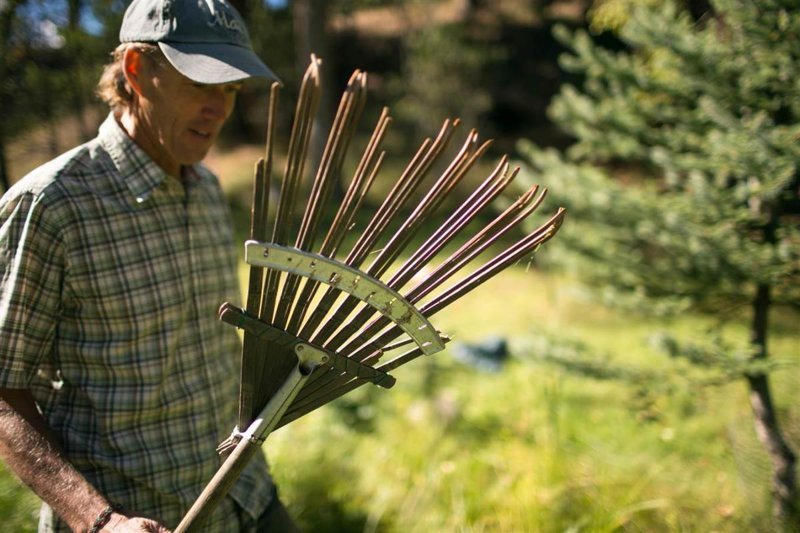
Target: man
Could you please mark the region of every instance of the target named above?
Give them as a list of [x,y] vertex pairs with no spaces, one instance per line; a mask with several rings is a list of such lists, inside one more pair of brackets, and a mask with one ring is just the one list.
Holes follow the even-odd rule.
[[[236,420],[238,338],[234,330],[215,319],[219,304],[238,295],[235,257],[227,209],[217,179],[200,164],[228,117],[243,79],[274,76],[253,52],[242,18],[223,0],[134,0],[125,14],[120,33],[121,44],[101,80],[99,93],[113,108],[96,138],[23,177],[0,202],[0,456],[44,500],[39,531],[163,531],[176,525],[221,463],[214,447],[227,436]],[[256,458],[205,527],[210,531],[285,530],[294,528],[273,488],[262,456]]]

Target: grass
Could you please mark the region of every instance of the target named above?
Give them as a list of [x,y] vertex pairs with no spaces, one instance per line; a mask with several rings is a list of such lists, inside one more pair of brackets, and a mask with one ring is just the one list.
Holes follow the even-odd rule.
[[[394,371],[399,383],[390,391],[365,387],[271,435],[265,446],[285,501],[304,530],[333,532],[424,531],[769,531],[768,463],[754,436],[744,384],[734,383],[712,388],[684,388],[665,393],[650,389],[651,383],[589,378],[540,361],[550,344],[538,341],[544,338],[585,343],[600,364],[674,374],[675,365],[646,345],[647,335],[666,326],[655,319],[611,311],[586,298],[586,290],[576,280],[520,265],[495,278],[436,317],[433,323],[459,341],[474,341],[496,334],[509,339],[513,356],[500,373],[483,373],[455,361],[446,351]],[[9,531],[34,531],[36,498],[5,471],[0,471],[0,518]],[[213,159],[233,200],[240,235],[246,225],[252,148]],[[800,407],[793,392],[797,366],[774,373],[773,385],[782,420],[796,450],[800,447]],[[771,345],[773,356],[798,361],[800,337],[796,332],[797,313],[781,310],[774,319],[778,326]],[[700,315],[686,315],[669,323],[671,331],[702,337],[715,319]],[[744,322],[730,325],[733,335],[744,336]]]
[[[500,374],[484,374],[455,362],[446,352],[396,371],[398,383],[391,392],[360,390],[355,395],[273,434],[266,446],[290,508],[309,531],[652,531],[713,531],[768,530],[768,466],[752,432],[744,388],[740,383],[655,398],[643,405],[636,397],[636,384],[595,380],[568,373],[559,367],[534,363],[521,347]],[[609,364],[633,364],[650,369],[665,368],[660,356],[650,353],[637,334],[659,325],[639,317],[620,316],[577,299],[575,281],[516,269],[493,281],[436,322],[447,331],[460,331],[463,339],[477,339],[489,333],[510,337],[514,346],[543,326],[564,336],[585,340],[608,357]],[[789,372],[775,375],[782,407],[797,424],[797,404],[791,402]],[[796,335],[776,338],[777,355],[797,354],[800,342]],[[337,509],[356,526],[338,529],[328,510]],[[686,316],[676,324],[684,330],[695,329],[706,317]],[[592,335],[603,331],[616,331],[616,335]],[[306,497],[310,487],[319,499]]]

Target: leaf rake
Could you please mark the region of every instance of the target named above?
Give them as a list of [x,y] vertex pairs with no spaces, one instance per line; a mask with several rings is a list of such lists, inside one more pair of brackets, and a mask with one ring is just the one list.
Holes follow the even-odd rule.
[[[175,531],[194,531],[211,514],[270,432],[367,383],[390,389],[396,381],[388,372],[421,356],[442,351],[450,338],[436,330],[428,319],[490,278],[531,253],[557,233],[566,212],[560,208],[536,229],[467,274],[458,274],[502,238],[506,237],[540,206],[547,191],[534,186],[434,266],[432,262],[513,180],[519,169],[511,169],[505,156],[464,201],[460,203],[440,222],[434,216],[492,142],[479,143],[476,130],[471,130],[455,156],[426,190],[422,185],[453,137],[460,120],[445,120],[435,139],[425,139],[359,235],[352,235],[355,218],[380,170],[386,153],[380,147],[392,120],[384,107],[340,204],[331,205],[332,186],[341,178],[343,163],[365,105],[367,73],[356,70],[346,86],[296,231],[292,232],[308,149],[312,126],[320,98],[320,60],[312,55],[300,87],[272,231],[268,234],[269,181],[272,171],[276,116],[280,84],[271,85],[265,157],[256,163],[250,238],[245,244],[249,275],[247,300],[244,310],[227,302],[220,307],[220,319],[244,330],[238,425],[217,450],[227,458]],[[415,251],[407,248],[421,239]],[[344,242],[354,242],[344,253]]]

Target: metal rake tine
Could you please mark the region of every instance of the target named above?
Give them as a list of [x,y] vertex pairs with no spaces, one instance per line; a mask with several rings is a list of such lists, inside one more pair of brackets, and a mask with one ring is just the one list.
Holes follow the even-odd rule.
[[481,210],[498,196],[514,178],[516,173],[508,173],[508,164],[504,156],[493,173],[484,182],[442,225],[401,267],[398,272],[386,283],[395,290],[402,288],[420,268],[424,266],[450,242],[460,230],[473,220]]
[[[280,88],[280,82],[274,82],[271,86],[268,108],[267,129],[265,148],[265,157],[258,162],[256,168],[251,219],[250,238],[259,241],[266,240],[266,229],[268,216],[271,170],[272,171],[274,135]],[[246,307],[249,312],[255,314],[259,313],[263,278],[263,268],[251,267],[249,273],[249,284]]]
[[[347,191],[343,202],[336,214],[330,229],[324,240],[319,252],[322,256],[333,257],[341,243],[356,211],[369,191],[384,158],[385,152],[381,153],[374,162],[375,153],[383,138],[391,121],[388,115],[388,108],[384,108],[380,118]],[[298,299],[298,303],[291,317],[287,330],[291,332],[297,332],[314,297],[320,284],[311,280],[307,280]]]
[[[370,276],[379,278],[397,257],[443,199],[483,154],[489,146],[488,142],[469,155],[469,149],[477,139],[477,132],[473,129],[465,144],[448,169],[442,176],[439,182],[420,203],[413,213],[395,233],[367,271]],[[324,344],[335,350],[349,339],[377,312],[369,307],[364,307],[358,315],[348,322],[346,326],[338,331],[334,337]],[[342,303],[340,309],[349,313],[354,309],[358,302],[354,297]]]
[[429,303],[423,306],[420,310],[426,317],[432,316],[454,301],[463,296],[507,267],[533,251],[544,243],[551,239],[557,232],[561,225],[566,212],[564,208],[560,208],[544,225],[524,238],[494,259]]
[[[255,173],[253,201],[251,217],[250,239],[265,240],[269,202],[270,180],[273,157],[273,147],[277,108],[281,84],[276,82],[271,85],[267,121],[267,132],[265,146],[265,157],[258,162]],[[243,342],[239,400],[239,427],[246,427],[253,415],[255,384],[261,375],[264,363],[260,353],[263,343],[249,335],[245,334]],[[249,270],[248,290],[246,308],[249,312],[257,314],[260,308],[264,279],[264,268],[251,266]]]
[[318,61],[313,57],[302,82],[290,139],[279,204],[271,241],[280,244],[286,244],[289,224],[294,207],[294,200],[304,164],[308,141],[316,112],[316,105],[319,93],[319,80]]
[[431,189],[422,199],[408,218],[395,233],[374,260],[367,273],[376,278],[381,276],[399,254],[423,222],[427,220],[434,211],[474,164],[485,152],[489,145],[488,141],[473,153],[469,152],[477,140],[477,131],[473,129],[459,152]]
[[[453,275],[477,257],[534,212],[541,204],[546,194],[546,190],[542,191],[536,199],[534,198],[539,188],[538,185],[532,187],[523,195],[490,223],[437,267],[429,277],[423,280],[406,295],[410,302],[416,303],[434,290]],[[515,169],[513,174],[517,173],[519,169]]]
[[[564,210],[560,209],[555,215],[538,229],[488,262],[474,273],[455,285],[434,301],[419,310],[428,318],[493,276],[552,237],[558,229],[563,219]],[[349,355],[350,358],[366,364],[378,359],[383,352],[382,347],[404,333],[400,326],[394,325],[382,315],[367,328],[374,335],[388,325],[392,325],[375,339],[359,348],[356,352]],[[337,372],[322,373],[312,382],[308,382],[296,400],[299,405],[324,397],[329,391],[338,387],[348,380]],[[529,213],[539,205],[544,196],[544,191],[534,204],[523,210]],[[534,187],[520,199],[530,201],[537,188]],[[506,226],[506,231],[522,219],[518,215],[512,223]],[[438,286],[445,278],[441,278],[432,287]],[[349,346],[342,349],[339,353],[347,353]],[[476,254],[484,249],[479,247]],[[454,273],[458,269],[453,269],[450,274]],[[413,304],[412,297],[407,299]],[[492,235],[497,238],[498,232]]]
[[[514,202],[502,213],[443,262],[440,266],[405,297],[412,305],[437,287],[487,248],[518,223],[532,213],[540,204],[544,197],[544,192],[534,201],[538,186],[534,186]],[[391,336],[385,332],[374,339],[376,335],[392,322],[384,315],[378,315],[344,346],[338,345],[328,348],[348,355],[358,360],[380,349],[403,332],[398,327]],[[332,372],[313,375],[305,385],[306,395],[317,389],[324,386],[336,377]],[[512,177],[517,174],[518,168],[512,172]],[[370,312],[366,318],[375,314]],[[352,333],[347,337],[353,337]]]
[[[472,130],[462,148],[428,193],[423,198],[411,214],[389,240],[367,271],[368,275],[377,278],[383,275],[392,263],[421,228],[444,199],[489,147],[489,142],[485,143],[472,153],[472,149],[477,140],[477,131]],[[371,307],[366,306],[330,339],[326,341],[325,346],[338,347],[354,334],[369,318],[378,312]],[[349,298],[341,304],[337,313],[350,314],[360,302],[355,298]]]
[[[263,221],[266,215],[264,212],[267,206],[264,197],[269,186],[268,181],[265,177],[266,169],[265,161],[262,157],[255,165],[255,176],[254,183],[253,202],[251,210],[251,216],[250,239],[257,239],[263,232]],[[263,280],[263,268],[250,265],[249,272],[248,289],[246,307],[249,312],[253,313],[257,313],[260,306],[261,291]]]
[[[539,187],[535,185],[508,207],[508,208],[446,259],[426,278],[404,296],[410,303],[415,304],[455,274],[537,209],[545,195],[545,190],[534,200],[535,195]],[[384,317],[379,315],[373,322],[368,325],[349,343],[340,350],[345,353],[354,352],[351,357],[359,358],[376,349],[384,339],[382,335],[379,342],[364,342],[364,339],[369,339],[390,322]],[[358,342],[363,342],[362,347],[356,348]],[[516,174],[519,169],[514,169],[512,176]]]
[[[313,183],[294,248],[308,251],[313,245],[322,211],[329,197],[333,182],[340,173],[340,166],[355,129],[354,125],[358,120],[357,112],[364,107],[359,104],[359,99],[364,100],[364,74],[356,70],[351,77],[341,99],[325,148],[318,171]],[[272,324],[284,330],[302,277],[293,274],[287,274]]]
[[[524,256],[530,253],[555,235],[562,223],[565,212],[564,208],[560,208],[545,224],[513,245],[481,267],[475,272],[448,289],[441,295],[419,309],[422,314],[428,318],[432,316],[451,303],[469,292]],[[372,354],[379,355],[379,351],[374,346],[382,346],[396,338],[405,332],[400,327],[396,325],[383,333],[369,345],[365,345],[355,353],[350,355],[352,359],[365,363],[371,360]]]
[[386,198],[360,238],[347,257],[345,261],[350,266],[359,267],[379,237],[392,219],[399,211],[419,185],[435,161],[439,157],[451,138],[455,128],[459,123],[458,119],[451,122],[448,118],[444,123],[433,143],[428,146],[428,139],[424,142],[417,154],[406,169],[398,182],[399,187]]
[[[434,142],[429,139],[424,141],[402,174],[369,222],[366,228],[346,257],[345,262],[348,266],[358,268],[374,244],[392,219],[420,184],[430,166],[447,144],[458,121],[446,120]],[[342,292],[333,288],[328,288],[316,308],[303,327],[300,336],[304,338],[310,338]]]
[[[378,279],[386,270],[424,223],[441,203],[446,196],[466,174],[473,164],[485,151],[490,146],[486,143],[473,152],[472,149],[477,141],[477,131],[473,129],[451,163],[416,207],[379,253],[366,273]],[[329,339],[336,330],[334,323],[329,322],[314,337],[322,345],[338,346],[362,325],[351,322],[337,333],[333,339]],[[341,316],[349,315],[361,301],[353,297],[348,297],[338,307],[334,315]]]
[[353,129],[352,125],[358,121],[357,113],[360,106],[357,101],[363,96],[362,73],[355,71],[352,76],[343,95],[326,144],[318,173],[313,185],[295,247],[302,250],[308,250],[313,243],[314,231],[324,203],[327,199],[326,192],[330,190],[331,179],[335,177],[335,164],[341,160],[340,155],[347,149]]
[[335,217],[329,233],[321,246],[319,254],[332,257],[336,252],[357,210],[360,206],[366,194],[370,189],[379,168],[385,155],[385,151],[378,154],[376,162],[376,153],[385,136],[392,119],[388,114],[388,108],[384,108],[375,129],[356,170],[347,194]]
[[[517,173],[507,173],[508,168],[507,157],[504,156],[494,170],[480,185],[466,201],[462,203],[412,255],[390,279],[386,284],[391,288],[398,291],[453,238],[467,224],[472,221],[479,211],[498,195],[510,182]],[[351,336],[378,312],[373,308],[365,305],[350,322],[348,328],[341,330],[341,334],[336,337]],[[337,346],[335,338],[331,343]]]
[[[285,244],[293,210],[297,187],[302,171],[313,122],[319,98],[319,61],[313,54],[301,85],[292,128],[278,207],[274,223],[271,241],[278,244]],[[262,320],[272,323],[280,275],[278,271],[270,269],[267,274],[262,296],[261,309],[259,315]]]

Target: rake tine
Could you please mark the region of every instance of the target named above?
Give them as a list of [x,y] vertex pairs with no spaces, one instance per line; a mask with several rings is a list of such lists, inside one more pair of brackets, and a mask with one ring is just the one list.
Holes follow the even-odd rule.
[[[380,252],[367,271],[368,275],[377,278],[381,276],[420,228],[424,221],[428,219],[446,196],[466,174],[473,164],[485,151],[490,146],[486,142],[477,151],[470,153],[477,140],[477,130],[472,130],[455,158],[416,207],[412,213],[394,234]],[[343,342],[357,330],[360,324],[348,323],[346,327],[340,330],[332,340],[328,340],[336,330],[337,324],[332,321],[326,324],[315,337],[322,344],[328,346],[337,346]],[[339,306],[333,315],[343,318],[350,314],[360,302],[357,298],[348,297]]]
[[[493,172],[487,177],[468,199],[460,205],[436,231],[417,250],[401,267],[386,284],[394,290],[399,290],[453,238],[468,223],[474,218],[481,209],[498,195],[508,185],[515,175],[507,173],[508,165],[505,155]],[[373,308],[365,305],[349,323],[347,330],[343,330],[336,336],[343,342],[378,312]],[[335,338],[331,344],[338,346]],[[342,338],[346,333],[347,337]]]
[[[565,210],[561,207],[557,213],[538,229],[524,238],[449,290],[444,295],[421,310],[426,317],[431,316],[524,256],[554,236],[563,220]],[[278,425],[284,425],[364,384],[356,380],[338,377],[326,387],[319,387],[311,393],[302,394],[306,389],[306,386],[297,397]],[[411,350],[384,364],[376,367],[377,371],[387,372],[420,356],[422,351],[418,346]],[[403,331],[396,325],[380,337],[398,336]],[[372,362],[375,358],[371,355],[360,361],[365,364]],[[450,340],[444,337],[445,342]]]
[[[301,175],[313,122],[319,98],[319,60],[312,54],[310,63],[302,81],[291,134],[279,201],[272,234],[272,242],[286,245],[286,237],[291,220],[298,182]],[[280,272],[273,270],[268,270],[259,316],[267,322],[272,322]]]
[[[534,198],[539,186],[534,186],[479,232],[452,254],[427,277],[423,280],[405,296],[410,303],[415,304],[455,274],[537,209],[544,197],[544,190],[535,201]],[[354,352],[350,356],[357,359],[376,349],[381,343],[363,341],[373,337],[390,322],[381,315],[366,327],[340,351],[344,353]],[[381,342],[385,343],[385,337],[381,335]],[[359,342],[365,343],[360,347],[356,348]],[[517,168],[511,175],[516,175]]]
[[[265,158],[260,160],[256,166],[250,234],[250,239],[261,240],[266,239],[266,230],[269,201],[269,183],[272,169],[274,136],[277,108],[281,84],[276,82],[271,85],[268,108],[267,131],[265,146]],[[239,427],[246,427],[253,415],[253,399],[255,391],[255,385],[260,379],[263,369],[263,359],[260,355],[262,342],[245,333],[243,343],[239,403]],[[246,309],[253,314],[259,313],[264,277],[263,268],[250,266]]]
[[[239,416],[239,427],[245,427],[252,415],[255,387],[262,370],[262,358],[258,357],[259,347],[259,341],[251,335],[245,334],[243,339],[242,358],[240,373]],[[265,206],[264,197],[267,188],[265,176],[265,160],[260,158],[255,168],[255,177],[253,207],[251,213],[251,222],[250,237],[254,238],[263,226],[259,224],[263,219]],[[259,308],[263,276],[263,268],[250,265],[246,308],[251,312],[257,312]]]
[[375,168],[379,168],[385,153],[378,154],[378,162],[375,161],[375,155],[393,119],[388,114],[388,108],[384,108],[372,136],[355,173],[343,205],[338,210],[330,231],[321,247],[320,254],[331,257],[335,254],[357,210],[360,206],[376,175]]
[[[256,164],[254,170],[255,178],[254,182],[253,201],[251,213],[250,239],[264,238],[264,221],[268,207],[268,180],[265,176],[267,163],[264,158],[260,158]],[[260,304],[261,288],[263,280],[263,267],[250,266],[246,307],[249,312],[257,312]]]
[[[281,84],[275,81],[271,86],[268,108],[267,129],[265,148],[265,157],[259,161],[256,173],[253,204],[251,212],[251,219],[250,238],[261,242],[267,238],[267,226],[270,190],[269,184],[272,171],[275,127],[277,120],[277,109]],[[251,267],[248,293],[247,310],[252,313],[257,314],[259,309],[263,278],[263,268]]]
[[[553,216],[536,230],[490,260],[473,273],[451,287],[435,299],[419,308],[420,312],[428,319],[451,303],[469,292],[526,255],[534,251],[542,244],[554,236],[562,223],[565,211],[562,207]],[[374,344],[382,346],[403,333],[403,329],[396,325],[381,334]],[[366,346],[349,357],[365,364],[376,358],[371,354],[365,357],[367,349],[372,349],[372,346]],[[424,294],[413,297],[408,297],[408,301],[412,303],[420,299]],[[452,270],[451,274],[470,260],[468,259]],[[431,286],[431,290],[437,287],[446,277]]]
[[[362,236],[348,255],[346,259],[347,264],[354,267],[359,267],[372,248],[379,237],[392,219],[399,211],[419,185],[431,167],[435,160],[439,157],[451,138],[455,128],[459,123],[458,118],[454,121],[446,120],[434,142],[421,158],[415,157],[400,179],[406,186],[399,188],[397,194],[387,198],[369,224]],[[418,154],[419,155],[423,152],[422,146]]]
[[[451,241],[460,230],[476,216],[479,211],[502,191],[514,177],[515,173],[507,174],[508,165],[505,156],[493,172],[473,193],[466,202],[462,203],[450,217],[417,250],[401,267],[386,284],[391,288],[398,291],[426,264],[447,244]],[[337,336],[341,343],[336,344],[336,338],[330,343],[337,346],[349,338],[371,318],[379,312],[369,306],[364,306],[358,313]],[[369,338],[360,333],[357,338],[350,341],[349,346],[358,342],[367,343]]]
[[[350,267],[358,268],[370,250],[389,223],[417,188],[433,163],[440,154],[452,136],[453,130],[459,121],[446,120],[443,125],[435,141],[431,143],[430,139],[425,140],[397,182],[370,221],[366,229],[362,234],[346,258],[345,263]],[[300,337],[309,338],[334,304],[340,293],[338,289],[328,288],[314,312],[303,327]]]
[[[302,174],[311,130],[311,126],[319,98],[319,60],[312,55],[310,64],[306,71],[300,90],[300,96],[297,103],[287,159],[281,187],[280,198],[272,232],[272,239],[285,244],[287,229],[292,218],[292,212],[299,179]],[[263,349],[259,355],[260,374],[254,374],[258,382],[258,387],[253,393],[253,408],[260,410],[280,387],[285,379],[296,365],[296,357],[284,349],[276,348],[270,353],[270,357],[263,357]],[[274,313],[277,288],[280,278],[280,271],[268,269],[263,287],[259,318],[269,323]],[[275,347],[262,341],[262,347]],[[254,416],[259,411],[255,411],[250,416]]]
[[555,235],[562,224],[566,209],[560,208],[556,214],[537,230],[520,241],[504,253],[497,257],[429,303],[423,306],[420,310],[426,317],[432,316],[451,303],[469,292],[524,256],[532,252]]
[[[539,186],[534,186],[519,198],[494,220],[444,261],[439,267],[408,294],[406,298],[412,305],[429,293],[490,246],[522,220],[532,213],[540,204],[544,197],[544,191],[535,202],[533,200]],[[365,327],[345,347],[327,348],[345,354],[354,359],[358,360],[381,349],[386,343],[397,337],[403,331],[396,328],[391,336],[385,332],[376,339],[372,339],[387,326],[391,324],[391,320],[379,314],[372,322]],[[308,380],[299,398],[315,393],[317,389],[324,387],[338,376],[333,370],[326,372],[322,369]],[[515,175],[519,169],[515,169],[511,176]]]
[[[536,188],[532,188],[515,202],[492,222],[466,243],[447,259],[430,275],[421,284],[435,286],[473,258],[537,208],[539,201],[525,208],[533,198]],[[377,316],[373,323],[362,330],[357,337],[349,342],[346,348],[341,348],[342,343],[355,332],[357,328],[349,328],[347,338],[343,335],[337,335],[339,342],[338,344],[331,343],[331,349],[337,350],[341,349],[345,351],[351,350],[356,343],[363,342],[376,334],[377,331],[387,323],[385,317]],[[517,174],[517,168],[507,177],[509,181]],[[446,269],[454,263],[458,263],[458,268]],[[354,320],[354,326],[363,327],[364,321],[356,324]],[[465,256],[469,257],[459,263],[459,259]],[[410,277],[410,273],[405,272],[403,277]],[[504,160],[498,168],[505,167]],[[407,297],[413,297],[415,293],[411,292]],[[513,222],[507,223],[513,217]],[[376,313],[369,313],[370,317]]]
[[[547,192],[543,190],[537,199],[533,200],[539,186],[534,186],[482,230],[450,256],[427,277],[406,294],[406,298],[410,303],[415,304],[440,286],[451,277],[491,246],[523,220],[536,210]],[[380,316],[359,334],[358,339],[369,338],[373,336],[388,323]],[[350,356],[358,359],[375,349],[374,344],[365,344],[359,348]],[[355,350],[356,339],[340,351],[346,352]],[[386,342],[382,334],[380,342]]]
[[304,250],[308,250],[312,247],[316,228],[333,180],[338,177],[343,157],[347,150],[365,100],[364,86],[366,78],[364,73],[356,71],[349,82],[344,94],[327,142],[318,173],[306,210],[295,247]]
[[367,272],[374,277],[380,277],[399,254],[420,226],[435,210],[480,157],[485,153],[489,146],[489,142],[485,143],[474,153],[469,154],[469,150],[477,140],[477,130],[472,130],[460,153],[456,157],[450,166],[442,175],[435,185],[422,200],[409,217],[396,232],[374,261]]
[[[384,158],[385,152],[381,153],[374,162],[375,153],[383,138],[391,121],[388,115],[388,108],[384,108],[377,125],[351,182],[342,204],[337,212],[330,229],[324,240],[319,252],[322,256],[333,257],[341,243],[356,211],[369,191]],[[307,280],[298,299],[298,304],[291,316],[287,331],[294,332],[298,331],[301,323],[316,293],[320,283],[312,280]],[[373,167],[372,171],[368,170]]]
[[[357,70],[352,74],[342,98],[328,138],[319,168],[311,190],[296,242],[295,248],[307,251],[312,247],[322,211],[330,195],[333,181],[340,175],[342,161],[353,134],[358,118],[357,114],[364,106],[359,104],[359,100],[363,103],[365,95],[365,75]],[[290,273],[286,278],[276,312],[273,324],[284,330],[292,306],[301,277]]]
[[516,175],[508,172],[508,165],[505,155],[495,169],[473,193],[466,201],[459,205],[456,210],[423,244],[401,267],[397,273],[386,284],[396,290],[402,288],[406,282],[436,255],[467,224],[473,220],[482,209],[497,197]]

